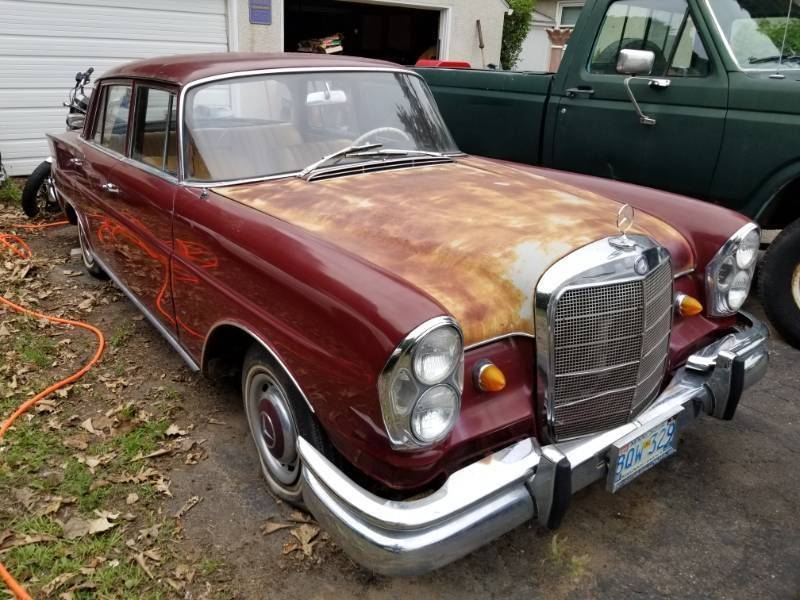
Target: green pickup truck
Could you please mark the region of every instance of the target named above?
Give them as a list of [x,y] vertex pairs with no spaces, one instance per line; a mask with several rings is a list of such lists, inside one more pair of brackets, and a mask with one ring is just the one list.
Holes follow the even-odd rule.
[[461,149],[468,153],[621,180],[708,200],[741,212],[757,221],[766,230],[783,230],[770,245],[760,265],[760,290],[767,314],[786,339],[800,348],[800,0],[587,0],[557,73],[541,73],[441,68],[417,69],[430,85],[444,117]]

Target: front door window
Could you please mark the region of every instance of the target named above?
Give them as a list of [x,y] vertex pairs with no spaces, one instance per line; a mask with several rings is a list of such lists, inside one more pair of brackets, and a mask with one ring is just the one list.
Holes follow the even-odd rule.
[[603,74],[617,74],[616,67],[620,51],[624,49],[649,50],[655,54],[655,62],[651,75],[674,77],[700,77],[708,75],[710,68],[709,58],[701,41],[685,0],[665,0],[655,3],[650,0],[619,0],[611,5],[606,14],[592,52],[589,67],[590,73]]

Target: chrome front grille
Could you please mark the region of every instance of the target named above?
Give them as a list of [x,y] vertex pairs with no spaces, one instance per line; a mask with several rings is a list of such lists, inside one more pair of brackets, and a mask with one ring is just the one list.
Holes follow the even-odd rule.
[[539,364],[544,367],[547,390],[545,400],[551,432],[555,439],[564,440],[604,430],[626,423],[651,402],[659,391],[666,370],[672,318],[673,280],[669,257],[663,249],[653,246],[648,255],[650,271],[643,277],[637,276],[632,267],[638,253],[629,260],[617,258],[614,270],[586,268],[588,272],[562,282],[557,292],[550,296],[546,311],[537,311],[537,319],[546,318],[548,340],[542,340],[539,335],[546,331],[537,324],[537,351],[548,354]]

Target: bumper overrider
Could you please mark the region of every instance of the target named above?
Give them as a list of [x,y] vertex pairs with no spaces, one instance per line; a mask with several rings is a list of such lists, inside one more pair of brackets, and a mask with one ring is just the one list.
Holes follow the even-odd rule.
[[551,529],[559,525],[573,493],[608,475],[609,456],[621,441],[628,440],[673,416],[679,430],[704,413],[720,419],[732,419],[743,391],[759,380],[766,373],[768,328],[748,315],[742,314],[740,329],[693,354],[654,403],[634,420],[615,429],[574,440],[540,447],[535,438],[524,439],[452,474],[441,488],[424,498],[406,501],[385,500],[358,486],[302,437],[298,444],[304,467],[304,498],[306,505],[329,534],[356,561],[377,572],[390,575],[413,575],[436,569],[471,552],[532,518]]

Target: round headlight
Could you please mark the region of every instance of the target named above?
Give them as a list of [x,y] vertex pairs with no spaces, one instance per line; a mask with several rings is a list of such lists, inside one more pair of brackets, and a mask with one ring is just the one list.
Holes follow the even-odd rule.
[[728,304],[731,310],[739,310],[745,302],[749,293],[751,281],[749,273],[745,271],[739,271],[733,279],[727,294]]
[[736,264],[741,269],[749,269],[753,264],[757,258],[760,247],[760,236],[757,230],[752,230],[744,237],[739,246],[736,253]]
[[453,370],[459,362],[462,350],[461,336],[455,328],[447,326],[438,328],[425,335],[414,350],[413,364],[414,374],[421,383],[428,385],[432,385],[442,382]]
[[727,291],[729,288],[736,272],[734,258],[730,255],[721,264],[717,273],[717,287],[722,291]]
[[442,440],[450,431],[454,425],[458,414],[459,402],[459,395],[452,387],[445,385],[439,385],[428,390],[419,398],[412,412],[411,424],[413,435],[423,443],[431,443]]

